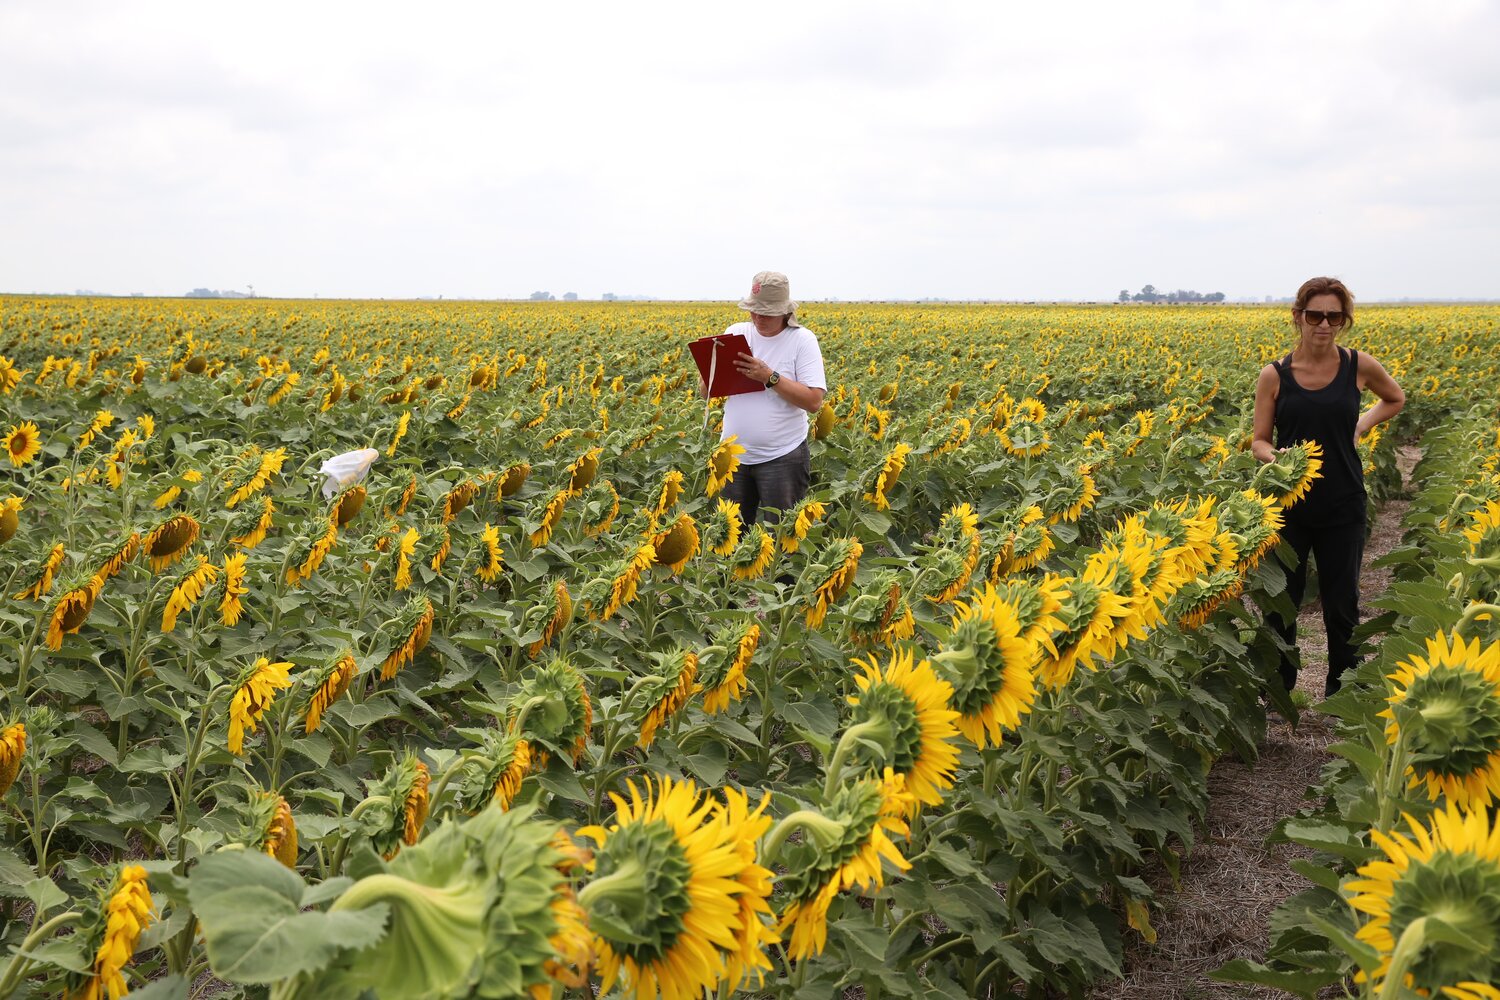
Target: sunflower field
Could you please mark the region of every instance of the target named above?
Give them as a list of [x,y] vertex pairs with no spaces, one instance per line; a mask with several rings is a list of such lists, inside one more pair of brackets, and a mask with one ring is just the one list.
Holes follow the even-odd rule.
[[[1207,805],[1207,770],[1220,754],[1253,757],[1264,727],[1265,684],[1281,651],[1261,614],[1287,603],[1274,551],[1283,514],[1319,474],[1316,448],[1296,448],[1263,467],[1248,454],[1250,392],[1259,365],[1291,349],[1283,308],[813,305],[802,318],[820,337],[831,386],[811,421],[813,488],[778,520],[747,525],[720,493],[739,465],[684,346],[740,317],[717,304],[207,302],[7,298],[0,306],[0,997],[818,997],[966,997],[1071,993],[1119,971],[1127,934],[1155,940],[1147,863],[1177,866]],[[1495,307],[1364,307],[1346,341],[1379,357],[1411,398],[1400,419],[1362,442],[1372,496],[1399,490],[1394,438],[1419,439],[1427,454],[1395,585],[1364,632],[1381,647],[1330,708],[1349,730],[1317,813],[1287,820],[1285,836],[1312,844],[1315,894],[1288,903],[1269,964],[1223,971],[1304,991],[1357,974],[1357,989],[1500,998],[1500,833],[1485,812],[1500,791],[1500,506]]]

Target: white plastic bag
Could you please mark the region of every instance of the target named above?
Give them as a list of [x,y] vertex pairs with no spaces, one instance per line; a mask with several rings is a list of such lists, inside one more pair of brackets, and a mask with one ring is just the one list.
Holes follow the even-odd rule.
[[378,449],[368,448],[345,453],[331,457],[324,462],[318,471],[326,477],[322,489],[323,497],[329,498],[362,480],[380,454]]

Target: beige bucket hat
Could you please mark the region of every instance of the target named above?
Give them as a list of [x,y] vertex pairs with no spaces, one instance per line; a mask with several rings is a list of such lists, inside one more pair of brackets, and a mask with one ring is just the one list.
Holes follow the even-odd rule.
[[798,304],[790,299],[788,278],[782,273],[770,271],[761,271],[754,276],[749,295],[738,304],[741,309],[757,314],[770,316],[787,315],[789,325],[798,326],[795,315]]

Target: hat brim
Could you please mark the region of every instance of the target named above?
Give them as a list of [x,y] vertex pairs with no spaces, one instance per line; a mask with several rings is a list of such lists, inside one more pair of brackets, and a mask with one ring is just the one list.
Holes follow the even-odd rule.
[[742,300],[739,304],[739,308],[746,311],[762,315],[791,315],[795,313],[798,306],[796,302],[789,300],[779,303],[773,303],[752,299]]

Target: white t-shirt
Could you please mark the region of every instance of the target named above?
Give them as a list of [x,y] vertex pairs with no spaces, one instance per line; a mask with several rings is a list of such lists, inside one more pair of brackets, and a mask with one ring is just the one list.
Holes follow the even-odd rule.
[[[797,448],[807,438],[809,413],[786,401],[773,389],[727,397],[725,402],[722,439],[736,435],[738,444],[747,450],[739,459],[744,464],[757,464],[779,458]],[[728,326],[725,333],[744,335],[753,354],[782,376],[814,388],[826,389],[826,376],[817,337],[804,327],[788,327],[772,337],[761,336],[750,321]]]

